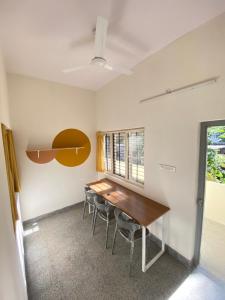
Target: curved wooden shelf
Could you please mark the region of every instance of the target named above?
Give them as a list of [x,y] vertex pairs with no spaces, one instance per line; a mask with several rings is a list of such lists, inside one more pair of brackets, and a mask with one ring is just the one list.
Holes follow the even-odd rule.
[[58,148],[40,149],[31,149],[26,150],[26,153],[29,158],[33,161],[40,164],[49,162],[55,158],[56,154],[57,153],[61,151],[68,150],[75,150],[76,155],[78,155],[78,151],[81,149],[83,149],[86,147],[61,147],[63,148]]
[[76,151],[78,148],[78,150],[82,148],[86,148],[84,147],[59,147],[61,148],[57,148],[41,149],[30,149],[26,150],[26,152],[30,152],[41,151],[47,151],[62,150],[70,150],[68,149],[73,150],[75,149]]

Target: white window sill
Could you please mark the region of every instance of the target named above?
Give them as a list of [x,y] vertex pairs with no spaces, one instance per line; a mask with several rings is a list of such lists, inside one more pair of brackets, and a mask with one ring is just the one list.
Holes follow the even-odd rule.
[[137,187],[143,190],[144,188],[144,184],[138,183],[127,179],[115,174],[108,172],[104,172],[104,173],[106,176],[121,182],[121,183],[125,183],[129,189],[130,186],[132,189],[132,186],[137,188]]

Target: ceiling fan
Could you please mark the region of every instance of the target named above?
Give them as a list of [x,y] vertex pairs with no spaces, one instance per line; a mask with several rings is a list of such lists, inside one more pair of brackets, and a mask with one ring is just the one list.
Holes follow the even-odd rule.
[[85,69],[91,66],[97,66],[101,67],[110,71],[114,71],[119,73],[127,75],[131,75],[132,71],[128,69],[118,66],[114,66],[108,63],[104,56],[105,49],[105,45],[107,36],[108,20],[98,15],[95,33],[95,55],[87,65],[83,65],[75,67],[68,68],[63,70],[64,73],[69,73],[83,69]]

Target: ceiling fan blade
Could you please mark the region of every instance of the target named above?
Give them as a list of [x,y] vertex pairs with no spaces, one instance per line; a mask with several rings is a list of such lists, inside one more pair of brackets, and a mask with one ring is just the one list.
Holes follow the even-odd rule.
[[126,75],[131,75],[133,72],[131,70],[118,66],[114,66],[107,64],[106,63],[103,67],[108,70],[113,71]]
[[108,20],[100,16],[98,16],[97,19],[96,29],[95,36],[95,57],[104,57],[104,53],[106,40],[107,35],[108,21]]
[[88,68],[90,65],[82,65],[84,66],[80,66],[69,68],[63,69],[62,72],[65,73],[69,73],[84,69]]

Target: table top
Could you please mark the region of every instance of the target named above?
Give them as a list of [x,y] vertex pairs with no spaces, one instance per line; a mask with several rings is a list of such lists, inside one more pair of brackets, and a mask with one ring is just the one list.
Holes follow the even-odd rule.
[[134,219],[137,222],[141,225],[147,226],[163,215],[170,210],[170,208],[151,199],[141,195],[117,183],[106,178],[95,182],[87,184],[93,190],[99,195],[100,195],[106,200],[110,202],[114,205],[119,208]]

